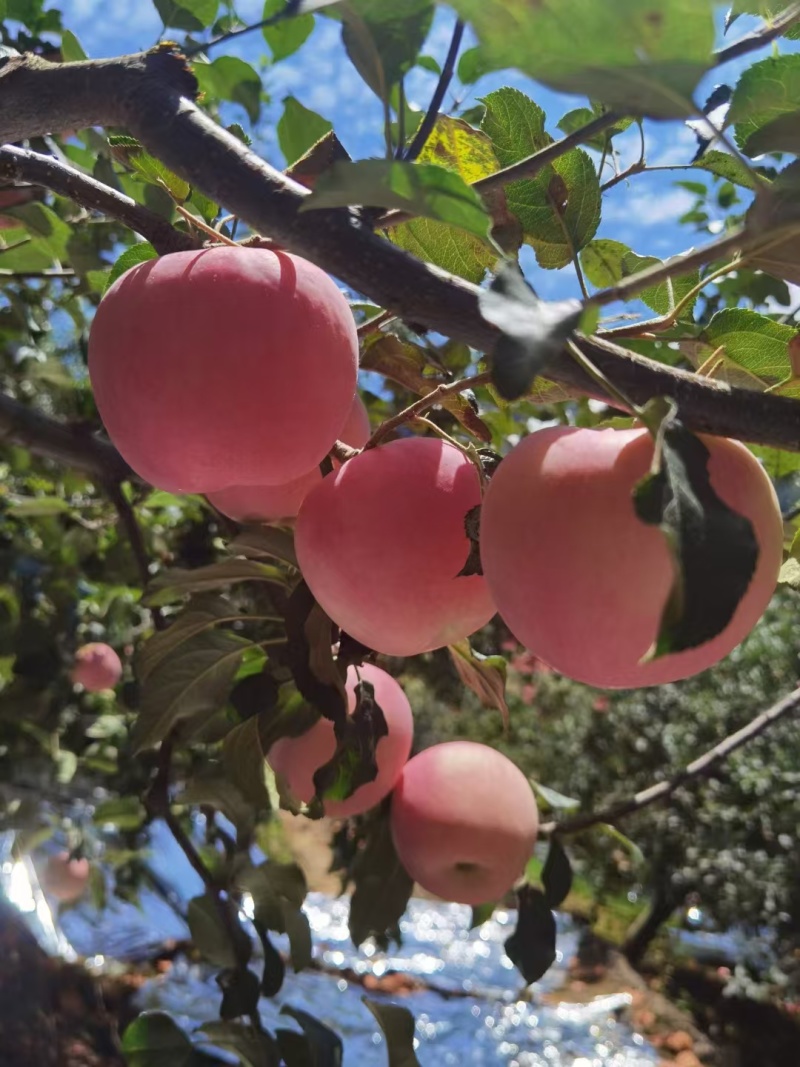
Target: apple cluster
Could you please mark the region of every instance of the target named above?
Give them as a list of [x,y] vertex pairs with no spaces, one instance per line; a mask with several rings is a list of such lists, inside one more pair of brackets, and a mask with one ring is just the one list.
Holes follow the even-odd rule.
[[[531,433],[512,449],[488,482],[469,454],[445,439],[408,436],[361,451],[323,477],[319,467],[337,439],[359,449],[369,440],[369,418],[357,394],[358,338],[347,301],[325,272],[296,256],[272,250],[221,246],[141,262],[115,281],[99,306],[90,335],[89,370],[98,408],[113,442],[140,477],[168,492],[203,493],[222,512],[236,519],[294,522],[296,554],[304,578],[321,607],[344,632],[379,653],[404,658],[462,641],[499,613],[516,637],[552,669],[600,689],[657,685],[696,674],[728,654],[753,628],[774,592],[782,555],[783,527],[773,485],[753,455],[738,442],[705,436],[711,485],[726,505],[751,520],[759,546],[757,569],[731,621],[719,635],[696,648],[647,660],[674,577],[674,562],[663,533],[636,517],[631,492],[651,468],[654,445],[647,430],[548,428]],[[399,857],[422,887],[448,899],[476,904],[501,896],[522,872],[536,840],[539,813],[529,783],[505,757],[485,746],[462,742],[434,746],[411,758],[413,715],[401,687],[381,668],[368,665],[348,669],[346,688],[351,714],[360,680],[372,685],[390,731],[377,745],[378,777],[345,800],[327,803],[327,813],[341,818],[368,810],[392,792],[392,830]],[[300,801],[314,797],[314,772],[331,759],[336,747],[332,723],[322,718],[305,736],[278,740],[268,755]],[[466,519],[480,507],[480,567],[465,567],[475,554]]]

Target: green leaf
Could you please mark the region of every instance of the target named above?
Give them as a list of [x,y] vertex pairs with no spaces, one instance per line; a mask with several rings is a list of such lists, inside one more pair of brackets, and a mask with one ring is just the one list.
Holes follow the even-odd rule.
[[122,1048],[128,1067],[182,1067],[186,1062],[192,1050],[191,1041],[167,1013],[144,1011],[125,1030],[122,1041]]
[[178,652],[161,661],[142,685],[139,714],[131,736],[137,751],[153,747],[165,738],[176,724],[191,717],[204,723],[224,706],[245,650],[251,647],[250,643],[229,632],[207,631],[181,645]]
[[307,109],[294,97],[290,95],[284,99],[284,111],[277,123],[277,130],[279,146],[285,158],[286,165],[290,166],[300,158],[329,131],[333,129],[331,122],[311,110]]
[[6,510],[6,514],[18,518],[43,518],[68,513],[71,509],[67,501],[62,498],[46,496],[26,497],[15,496],[10,498],[10,503]]
[[723,348],[725,358],[745,370],[763,385],[775,384],[791,376],[792,370],[789,355],[789,345],[797,335],[796,329],[749,309],[739,308],[726,308],[712,317],[700,338],[713,350]]
[[539,796],[552,810],[569,811],[577,810],[580,806],[580,801],[575,798],[568,797],[563,794],[532,779],[531,783],[535,791]]
[[115,157],[126,164],[136,175],[157,186],[165,188],[171,197],[181,205],[188,199],[191,189],[189,184],[161,163],[158,159],[146,152],[139,142],[132,138],[124,135],[113,135],[108,138],[108,143]]
[[483,50],[480,46],[475,46],[464,51],[459,58],[457,69],[457,78],[465,85],[472,85],[493,69]]
[[335,721],[336,750],[330,760],[317,769],[313,777],[316,794],[322,801],[340,801],[348,799],[361,786],[375,780],[378,773],[376,751],[378,743],[389,733],[384,713],[374,698],[374,687],[369,683],[359,681],[355,690],[357,702],[353,712]]
[[223,776],[214,766],[207,766],[193,776],[176,799],[176,803],[192,806],[208,806],[218,811],[234,825],[240,840],[246,840],[255,828],[255,813],[247,798],[237,784],[227,776]]
[[693,163],[694,167],[705,170],[719,177],[745,188],[752,190],[756,188],[756,180],[753,174],[740,159],[726,152],[713,149],[704,153],[702,157]]
[[[599,288],[613,286],[622,280],[662,261],[654,257],[645,257],[638,255],[621,242],[608,239],[599,239],[593,241],[583,249],[580,258],[585,277],[593,285]],[[693,270],[686,274],[667,279],[663,282],[640,292],[633,299],[639,299],[660,316],[668,315],[689,293],[699,283],[699,271]],[[692,301],[682,309],[682,317],[691,318]]]
[[153,0],[154,5],[165,26],[192,32],[202,30],[214,22],[218,8],[218,0]]
[[462,682],[478,696],[483,707],[499,709],[506,726],[508,723],[508,708],[505,698],[505,690],[507,667],[506,659],[499,655],[485,656],[472,649],[468,640],[464,639],[456,644],[448,647],[451,659]]
[[[551,270],[568,265],[574,257],[594,236],[600,221],[601,194],[595,166],[587,153],[580,149],[572,149],[553,163],[544,167],[532,178],[510,183],[506,188],[507,208],[517,217],[522,227],[525,241],[533,247],[540,265]],[[481,128],[491,137],[498,160],[503,167],[510,166],[553,142],[544,129],[545,115],[535,102],[516,89],[502,88],[483,99],[486,109]]]
[[191,593],[204,592],[244,581],[258,581],[281,585],[285,584],[285,577],[278,568],[251,560],[233,559],[193,569],[174,568],[161,574],[150,583],[142,602],[147,607],[163,606]]
[[286,607],[287,660],[299,692],[312,706],[334,722],[343,722],[347,714],[347,700],[342,673],[333,658],[332,650],[334,625],[317,603],[305,582],[300,582],[292,592]]
[[112,824],[121,831],[134,831],[141,827],[146,817],[145,807],[137,796],[128,796],[109,799],[97,805],[93,815],[93,822],[98,825]]
[[643,853],[639,846],[612,824],[606,823],[599,823],[595,825],[595,830],[599,831],[611,838],[625,849],[630,854],[633,864],[638,867],[643,866],[646,861]]
[[[223,921],[217,901],[209,892],[190,900],[187,911],[187,921],[194,946],[207,961],[218,967],[235,968],[239,961],[239,953],[243,956],[248,955],[251,947],[249,938],[235,917],[235,912],[231,910],[232,922],[230,927]],[[228,902],[223,901],[225,908],[232,908]]]
[[[302,45],[314,30],[315,21],[312,14],[302,14],[283,19],[270,26],[264,26],[261,31],[272,53],[273,62],[278,62],[294,54]],[[286,8],[285,0],[265,0],[262,19],[270,18]]]
[[795,590],[800,592],[800,561],[794,558],[790,558],[783,563],[779,573],[778,582],[789,586]]
[[303,201],[300,211],[358,205],[398,209],[444,222],[482,238],[488,238],[491,221],[478,194],[456,173],[432,164],[412,164],[380,160],[364,160],[357,162],[336,162],[318,178],[312,194]]
[[148,242],[137,242],[120,255],[112,266],[107,278],[106,287],[110,286],[119,277],[134,266],[153,258],[157,258],[157,253],[154,247]]
[[300,1009],[287,1004],[281,1008],[281,1014],[289,1016],[299,1023],[308,1039],[314,1054],[314,1060],[316,1067],[341,1067],[343,1056],[343,1044],[339,1035],[308,1013]]
[[572,871],[570,862],[558,836],[553,836],[550,841],[547,857],[542,872],[542,881],[545,899],[549,908],[556,910],[569,894],[572,884]]
[[577,301],[543,302],[536,297],[516,264],[508,262],[496,276],[488,290],[480,291],[479,306],[484,319],[501,331],[501,337],[495,345],[491,360],[492,383],[504,400],[512,400],[524,395],[534,381],[563,350],[568,339],[579,325],[583,306]]
[[775,151],[800,152],[800,53],[769,57],[746,68],[742,74],[733,92],[726,122],[733,125],[736,143],[746,154],[753,156]]
[[413,67],[431,26],[434,4],[428,0],[393,0],[390,5],[383,0],[350,0],[340,8],[343,23],[342,38],[349,57],[358,72],[370,88],[382,99],[388,99],[389,90]]
[[523,885],[518,891],[518,914],[516,931],[505,941],[505,952],[521,973],[527,984],[538,981],[547,971],[556,958],[556,925],[554,915],[543,893],[527,885]]
[[201,91],[219,100],[230,101],[241,105],[245,110],[251,122],[255,123],[259,120],[262,97],[262,89],[261,80],[256,70],[248,63],[236,56],[226,55],[215,59],[211,64],[195,62],[193,68],[199,84]]
[[473,25],[488,60],[496,70],[513,66],[555,90],[589,96],[621,112],[661,118],[688,117],[694,108],[690,101],[698,82],[711,66],[714,41],[713,5],[705,0],[650,0],[646,5],[640,0],[617,0],[611,5],[590,0],[486,0],[453,0],[452,6]]
[[66,30],[62,32],[61,43],[61,48],[62,60],[65,62],[72,62],[85,60],[88,58],[77,37],[71,30]]
[[220,1017],[224,1020],[230,1020],[245,1016],[254,1015],[258,1009],[258,1003],[261,993],[261,982],[257,975],[249,968],[245,967],[231,970],[224,970],[216,976],[216,980],[223,994],[220,1009]]
[[172,654],[185,642],[223,621],[231,621],[242,617],[226,599],[208,596],[199,598],[189,605],[186,610],[170,621],[166,628],[155,632],[143,644],[136,654],[136,675],[140,682],[144,682],[161,661]]
[[238,725],[226,735],[222,750],[222,760],[226,773],[232,780],[237,781],[242,792],[250,803],[257,810],[270,808],[270,798],[266,783],[265,755],[261,743],[258,717],[253,717]]
[[475,929],[492,919],[496,906],[496,902],[491,902],[485,904],[474,906],[471,911],[470,930]]
[[637,515],[644,522],[661,527],[674,560],[676,577],[663,612],[658,636],[647,658],[653,658],[699,646],[719,634],[729,623],[750,583],[758,560],[759,549],[751,521],[732,510],[717,496],[710,483],[708,469],[709,452],[701,440],[687,430],[676,416],[674,406],[669,406],[660,422],[656,447],[657,465],[635,488],[633,498]]
[[280,1056],[278,1048],[272,1036],[264,1031],[257,1031],[250,1025],[229,1021],[213,1021],[202,1024],[200,1030],[212,1045],[237,1057],[242,1067],[280,1067]]
[[[796,161],[780,172],[768,190],[757,197],[746,216],[746,227],[748,235],[764,238],[764,247],[748,251],[748,263],[774,276],[796,284],[800,284],[800,242],[797,237],[800,224],[800,161]],[[781,231],[785,231],[785,236],[781,238]]]
[[[41,203],[35,201],[4,210],[4,213],[19,220],[30,236],[37,239],[37,247],[46,252],[53,261],[69,262],[69,242],[73,235],[72,227],[57,215],[52,209]],[[0,266],[6,266],[7,255],[0,258]]]
[[228,543],[227,549],[231,554],[243,556],[252,559],[275,558],[297,569],[298,565],[294,548],[292,532],[276,527],[259,525],[257,526],[243,526],[234,540]]
[[[572,134],[599,117],[606,109],[596,104],[594,108],[583,107],[572,110],[564,115],[557,124],[558,128],[565,134]],[[586,138],[584,142],[599,151],[604,151],[612,137],[628,129],[634,120],[629,118],[622,118],[600,133]]]
[[415,1024],[413,1015],[408,1009],[397,1005],[371,1000],[365,996],[361,1000],[376,1019],[385,1037],[388,1054],[388,1067],[421,1067],[414,1050],[414,1040]]
[[371,937],[375,937],[379,944],[387,944],[406,909],[413,887],[413,881],[403,867],[394,848],[388,816],[382,810],[372,816],[363,847],[359,849],[349,873],[354,883],[354,889],[350,900],[349,928],[352,941],[357,948]]

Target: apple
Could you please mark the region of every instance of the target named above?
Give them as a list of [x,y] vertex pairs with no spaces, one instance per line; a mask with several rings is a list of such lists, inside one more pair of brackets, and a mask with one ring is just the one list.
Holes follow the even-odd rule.
[[539,825],[537,804],[530,785],[520,770],[506,757],[487,745],[466,741],[454,741],[433,746],[414,756],[405,766],[392,796],[391,831],[398,856],[410,876],[423,888],[442,899],[474,906],[500,900],[519,878],[533,852]]
[[94,692],[114,688],[120,680],[122,673],[122,664],[116,651],[105,643],[95,642],[85,645],[77,650],[71,676],[73,684],[79,684],[89,692]]
[[68,851],[62,851],[48,857],[40,878],[41,885],[46,894],[63,903],[73,903],[82,897],[87,890],[90,874],[90,864],[86,858],[71,859]]
[[730,623],[719,635],[695,648],[640,662],[655,641],[674,575],[674,564],[662,531],[638,519],[630,496],[637,482],[648,473],[653,455],[653,440],[645,429],[622,430],[551,427],[530,434],[507,455],[494,475],[485,496],[480,530],[482,567],[500,614],[517,639],[550,667],[575,680],[601,688],[623,688],[664,684],[699,673],[724,657],[744,639],[762,615],[774,591],[782,558],[783,526],[775,491],[763,468],[744,445],[726,438],[701,437],[710,452],[709,471],[712,487],[728,506],[752,521],[760,549],[756,572]]
[[[413,721],[411,708],[403,690],[393,677],[376,666],[365,664],[357,668],[353,666],[348,668],[345,687],[347,692],[349,714],[356,708],[356,687],[361,680],[374,686],[375,701],[384,712],[389,734],[379,740],[375,750],[379,774],[374,780],[361,786],[347,799],[340,801],[325,801],[325,813],[330,817],[343,818],[363,813],[378,804],[393,788],[410,754],[413,736]],[[293,794],[307,804],[315,795],[313,778],[316,771],[333,757],[336,747],[333,722],[321,717],[310,730],[300,736],[281,738],[271,746],[267,758],[274,771],[284,776]]]
[[395,656],[410,656],[459,641],[487,623],[496,611],[483,576],[459,576],[471,551],[464,518],[482,500],[478,472],[469,458],[455,446],[436,438],[407,437],[363,452],[326,477],[305,497],[296,522],[295,545],[302,575],[322,608],[347,634],[376,651]]
[[[296,517],[303,500],[310,490],[322,480],[319,464],[309,471],[288,483],[281,485],[236,485],[208,495],[208,500],[223,514],[237,521],[270,522]],[[356,395],[348,417],[341,431],[339,439],[354,448],[362,448],[370,437],[370,425],[368,413],[360,397]],[[334,458],[333,465],[335,470],[340,464]]]
[[358,344],[354,320],[344,295],[323,271],[299,257],[269,249],[220,246],[194,251],[178,252],[133,266],[113,283],[101,301],[90,330],[88,364],[96,402],[108,434],[127,462],[145,480],[166,491],[208,493],[236,485],[281,485],[305,474],[321,461],[341,431],[351,407],[356,387]]

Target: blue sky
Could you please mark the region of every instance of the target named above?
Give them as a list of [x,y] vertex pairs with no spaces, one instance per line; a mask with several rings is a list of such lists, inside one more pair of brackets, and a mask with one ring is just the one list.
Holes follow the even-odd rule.
[[[263,84],[272,102],[265,108],[258,132],[259,150],[276,166],[283,164],[274,130],[286,96],[290,94],[330,120],[353,158],[383,155],[383,129],[381,105],[350,64],[341,45],[339,23],[319,16],[314,33],[295,56],[263,71]],[[681,179],[706,180],[701,173],[674,172],[643,173],[609,191],[603,202],[603,218],[597,236],[621,240],[643,255],[665,256],[684,250],[692,240],[691,230],[677,225],[677,219],[694,204],[694,195],[674,184]],[[156,43],[162,26],[151,0],[64,0],[53,3],[63,11],[65,24],[76,33],[90,57],[102,57],[145,49]],[[467,91],[454,80],[448,103],[455,97],[468,103],[503,85],[511,84],[532,96],[547,113],[550,133],[560,136],[555,124],[564,113],[586,101],[553,93],[515,72],[487,75]],[[680,122],[656,123],[646,123],[649,165],[660,165],[690,162],[696,145],[694,134]],[[536,289],[542,297],[555,299],[578,294],[573,271],[569,268],[559,271],[536,271]],[[448,48],[454,15],[440,7],[424,51],[441,61]],[[229,51],[256,65],[268,53],[259,31],[212,51],[212,57]],[[406,81],[408,102],[424,110],[437,78],[417,68]],[[747,57],[710,74],[701,85],[697,98],[703,100],[720,79],[732,83],[754,57]],[[638,134],[635,128],[618,139],[622,167],[638,156]],[[256,21],[262,14],[263,0],[236,0],[236,10],[245,21]],[[728,34],[733,39],[759,24],[757,19],[741,17]],[[797,50],[798,45],[780,41],[780,51]],[[524,249],[525,269],[534,259]],[[724,8],[719,9],[720,42]],[[243,118],[235,109],[230,118]],[[475,41],[466,39],[465,49]]]

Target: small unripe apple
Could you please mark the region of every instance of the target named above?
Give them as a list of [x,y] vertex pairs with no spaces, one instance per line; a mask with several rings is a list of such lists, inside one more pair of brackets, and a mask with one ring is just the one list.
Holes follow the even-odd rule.
[[122,673],[122,664],[116,651],[107,644],[100,642],[94,642],[86,645],[77,650],[71,676],[74,684],[79,684],[90,693],[114,688],[120,680]]
[[[376,747],[377,778],[359,787],[349,798],[339,801],[325,801],[325,815],[341,818],[363,813],[378,804],[393,788],[410,754],[413,736],[413,721],[411,708],[403,690],[393,677],[376,666],[365,664],[357,668],[352,666],[348,668],[345,688],[348,696],[348,711],[352,714],[356,706],[356,687],[361,680],[374,686],[374,698],[384,714],[389,733],[379,740]],[[333,722],[321,717],[309,731],[297,737],[280,738],[269,750],[268,761],[275,772],[284,776],[293,794],[306,804],[315,796],[314,773],[334,756],[336,745]]]
[[305,474],[323,459],[346,421],[356,390],[358,342],[354,320],[346,299],[326,273],[300,257],[269,249],[220,246],[201,250],[178,252],[140,263],[121,275],[104,294],[90,328],[88,363],[96,404],[110,437],[132,468],[154,486],[172,492],[210,493],[233,485],[280,485]]
[[635,486],[650,470],[654,444],[648,431],[551,427],[531,433],[504,458],[485,493],[480,532],[482,567],[501,616],[518,640],[552,668],[573,679],[601,688],[627,688],[664,684],[702,672],[732,651],[752,630],[772,598],[782,560],[783,526],[776,494],[763,468],[744,444],[724,438],[700,436],[710,453],[708,468],[712,488],[726,505],[752,522],[760,551],[755,573],[729,624],[719,635],[697,647],[641,662],[655,641],[676,570],[663,531],[638,519],[631,496]]
[[39,881],[45,893],[63,903],[73,903],[82,897],[87,890],[90,874],[90,864],[87,858],[72,859],[66,850],[48,857]]
[[[292,519],[296,516],[305,497],[323,478],[318,464],[311,470],[290,482],[282,485],[236,485],[207,495],[208,500],[223,514],[237,521],[272,522],[283,519]],[[357,394],[339,438],[342,442],[354,448],[362,448],[370,437],[370,425],[368,412]],[[333,468],[337,469],[341,465],[333,458]]]
[[407,872],[422,888],[446,900],[475,906],[500,900],[522,874],[535,846],[539,822],[536,800],[525,776],[508,758],[489,746],[466,741],[457,741],[431,746],[407,762],[392,795],[391,828],[396,851]]
[[409,437],[370,449],[343,464],[308,494],[297,517],[295,547],[303,576],[323,610],[348,634],[368,647],[389,655],[410,656],[457,642],[485,625],[496,611],[484,579],[479,574],[461,575],[472,548],[464,526],[468,513],[482,501],[479,477],[473,462],[455,446],[436,438]]

